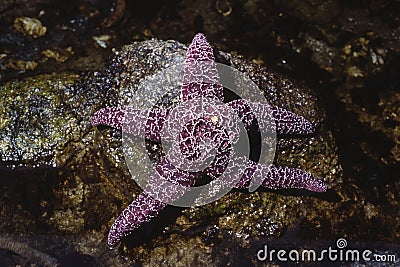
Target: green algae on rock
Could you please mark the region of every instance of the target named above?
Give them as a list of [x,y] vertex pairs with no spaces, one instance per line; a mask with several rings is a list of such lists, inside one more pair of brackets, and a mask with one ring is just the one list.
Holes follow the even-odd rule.
[[75,82],[79,77],[78,75],[68,74],[53,74],[29,78],[23,81],[10,82],[2,86],[0,92],[0,112],[2,119],[0,130],[0,156],[2,164],[10,166],[38,166],[42,164],[56,165],[54,155],[64,144],[74,133],[73,127],[78,123],[76,118],[67,110],[68,105],[65,101],[69,93],[67,86]]
[[77,74],[60,74],[42,75],[21,81],[7,83],[1,87],[0,93],[1,97],[1,106],[2,126],[0,130],[1,142],[0,156],[3,165],[10,167],[20,166],[33,167],[44,165],[56,167],[63,164],[63,153],[65,144],[72,141],[80,142],[90,129],[86,125],[85,120],[91,110],[90,105],[96,103],[92,95],[99,95],[93,91],[77,88],[74,84],[79,78]]

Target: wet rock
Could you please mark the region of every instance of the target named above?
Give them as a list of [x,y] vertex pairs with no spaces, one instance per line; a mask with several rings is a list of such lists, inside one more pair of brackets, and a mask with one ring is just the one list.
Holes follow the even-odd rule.
[[73,52],[71,47],[67,47],[66,49],[52,49],[54,50],[49,49],[42,51],[42,53],[44,57],[41,61],[41,62],[45,62],[50,59],[54,59],[57,63],[62,63],[69,59],[69,57],[75,52]]
[[330,1],[316,0],[308,0],[306,1],[275,1],[277,5],[290,14],[300,19],[310,21],[308,22],[319,24],[325,24],[330,22],[339,16],[341,12],[341,6],[339,1],[329,0]]
[[100,10],[100,12],[107,18],[104,18],[101,24],[102,27],[109,27],[115,24],[121,20],[122,20],[126,12],[127,7],[126,6],[126,0],[107,1],[101,0],[91,0],[90,2]]
[[[37,167],[42,164],[55,166],[63,164],[56,161],[56,154],[61,152],[65,143],[74,139],[81,139],[84,135],[77,114],[81,112],[80,116],[84,116],[85,102],[91,103],[89,99],[85,99],[82,95],[78,95],[71,85],[80,77],[72,74],[55,74],[53,75],[45,75],[31,78],[21,82],[11,82],[1,87],[1,109],[2,119],[0,131],[1,139],[0,148],[1,146],[0,156],[2,164],[10,167],[23,166]],[[81,107],[81,111],[76,110],[77,107]],[[77,97],[81,97],[78,101]]]
[[22,18],[16,18],[14,21],[14,26],[15,30],[31,37],[36,38],[43,36],[46,34],[47,28],[44,26],[42,24],[38,19],[34,18],[24,17],[20,17]]
[[129,266],[130,262],[125,259],[114,250],[111,250],[100,241],[98,235],[93,235],[89,238],[78,236],[44,235],[22,235],[2,234],[0,237],[0,262],[1,266],[84,266],[91,266],[95,267],[108,266],[113,266],[118,267]]
[[11,69],[24,72],[26,71],[30,71],[35,70],[38,65],[38,63],[34,61],[25,61],[18,59],[10,59],[6,64],[7,67]]
[[[16,1],[1,1],[0,6],[0,22],[3,27],[0,36],[0,81],[3,82],[32,75],[66,71],[79,72],[101,68],[111,51],[110,46],[116,46],[116,34],[110,30],[106,32],[96,30],[90,18],[91,11],[87,11],[84,7],[89,5],[88,1],[79,1],[75,3],[62,2],[56,3],[46,0],[37,0],[31,1],[20,0]],[[102,47],[92,38],[99,37]],[[108,40],[104,40],[104,36],[108,36]],[[104,46],[109,47],[104,50]]]

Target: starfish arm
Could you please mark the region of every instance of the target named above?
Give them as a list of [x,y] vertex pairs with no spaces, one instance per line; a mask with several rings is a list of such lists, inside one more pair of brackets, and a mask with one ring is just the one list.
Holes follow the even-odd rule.
[[184,70],[182,90],[182,101],[184,102],[191,99],[197,98],[201,96],[206,97],[216,98],[222,101],[223,99],[223,87],[220,85],[218,72],[216,66],[212,48],[207,41],[205,36],[199,32],[194,38],[187,51]]
[[100,125],[107,125],[127,133],[146,138],[153,141],[160,141],[160,133],[169,111],[166,109],[159,109],[155,108],[149,111],[147,110],[143,110],[131,107],[106,107],[108,108],[103,108],[98,111],[90,118],[90,122],[93,126]]
[[[259,123],[265,124],[261,126],[265,129],[273,129],[269,123],[273,120],[276,125],[276,131],[280,134],[310,134],[314,132],[315,128],[313,124],[303,117],[279,107],[258,103],[251,103],[243,99],[237,99],[239,100],[234,100],[228,103],[229,106],[236,111],[239,117],[247,127],[251,125],[255,119],[260,120]],[[253,111],[257,111],[257,114],[261,114],[263,116],[260,118],[256,118]]]
[[157,165],[156,170],[151,176],[143,192],[126,208],[124,210],[114,222],[109,232],[108,239],[109,246],[113,247],[125,236],[129,235],[132,231],[155,216],[168,204],[165,203],[172,203],[182,197],[189,187],[194,185],[194,182],[201,176],[201,172],[188,172],[181,170],[173,165],[165,157],[161,163]]
[[275,106],[271,107],[273,117],[276,123],[278,133],[283,134],[312,134],[315,130],[315,126],[309,121],[303,117],[294,113],[278,107]]
[[154,198],[146,192],[144,192],[140,195],[126,208],[124,210],[114,222],[110,229],[108,236],[108,245],[112,247],[119,243],[120,240],[125,236],[129,235],[133,230],[137,228],[145,222],[156,216],[166,205],[166,204]]
[[[191,172],[183,170],[177,167],[172,163],[170,161],[166,156],[161,161],[156,168],[157,171],[160,176],[157,176],[158,181],[154,183],[158,185],[162,182],[167,181],[172,184],[186,187],[190,187],[194,185],[195,181],[202,175],[202,172]],[[173,161],[180,160],[178,159],[173,159]],[[156,187],[153,184],[152,188]],[[175,155],[169,155],[172,157]]]
[[108,108],[103,108],[99,110],[90,118],[90,122],[92,126],[103,125],[107,125],[113,127],[113,128],[122,129],[123,124],[126,113],[125,108],[121,107],[106,107]]
[[263,180],[262,185],[263,187],[273,189],[293,188],[306,189],[312,191],[318,192],[322,192],[326,191],[327,187],[325,183],[321,180],[315,177],[311,174],[300,169],[290,168],[285,166],[281,166],[257,164],[249,160],[247,167],[244,171],[242,176],[239,182],[234,186],[237,188],[245,188],[249,186],[251,180],[253,175],[260,175],[262,180]]

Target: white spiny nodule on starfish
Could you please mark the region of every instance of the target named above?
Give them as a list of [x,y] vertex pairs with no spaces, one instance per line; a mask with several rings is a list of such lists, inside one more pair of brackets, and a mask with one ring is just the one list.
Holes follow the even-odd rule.
[[[216,180],[226,169],[232,153],[232,142],[236,142],[231,133],[222,127],[217,116],[206,116],[188,121],[190,122],[180,126],[178,146],[182,155],[189,160],[197,160],[208,151],[206,146],[200,145],[203,139],[211,139],[216,151],[215,157],[209,166],[201,171],[186,171],[176,167],[166,156],[161,159],[142,194],[137,197],[119,216],[112,225],[108,237],[108,244],[113,247],[125,236],[144,223],[157,215],[172,200],[179,198],[185,193],[183,187],[190,188],[202,176],[206,174]],[[188,49],[185,61],[181,98],[182,102],[192,101],[202,97],[223,101],[223,88],[219,81],[218,72],[214,65],[214,58],[213,51],[203,34],[199,33],[194,38]],[[161,142],[162,127],[171,122],[171,109],[152,108],[149,112],[131,107],[108,107],[97,111],[90,119],[91,125],[107,125],[131,134],[143,137],[152,141]],[[317,192],[326,191],[327,187],[324,182],[304,171],[283,166],[264,165],[248,159],[239,166],[241,176],[234,188],[245,188],[249,187],[253,175],[257,172],[262,178],[262,186],[270,189],[293,188],[301,188]],[[256,108],[259,112],[270,111],[276,126],[277,134],[310,134],[314,132],[314,126],[306,119],[282,108],[265,106],[259,103],[252,103],[242,99],[236,99],[225,104],[234,111],[247,128],[257,119],[253,112]],[[175,188],[168,187],[167,183],[179,185]],[[160,192],[163,196],[159,198],[155,198]],[[188,115],[195,111],[188,110]]]

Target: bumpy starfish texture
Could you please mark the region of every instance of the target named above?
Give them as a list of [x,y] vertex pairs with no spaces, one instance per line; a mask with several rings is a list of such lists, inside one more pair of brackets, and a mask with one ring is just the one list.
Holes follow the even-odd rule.
[[[196,111],[195,105],[197,100],[205,98],[223,102],[223,88],[219,81],[219,76],[215,66],[213,51],[203,34],[197,34],[188,49],[185,61],[181,99],[183,103],[191,103],[193,109],[189,109],[179,118],[175,118],[173,109],[154,108],[150,110],[143,110],[132,107],[110,107],[99,110],[89,119],[92,125],[108,125],[134,135],[143,137],[149,140],[158,142],[166,140],[176,144],[176,149],[179,153],[173,153],[163,157],[157,165],[144,190],[119,216],[112,225],[108,237],[108,244],[113,247],[125,236],[144,223],[154,217],[168,204],[180,198],[188,188],[192,187],[199,178],[205,174],[214,179],[219,178],[223,172],[229,172],[229,160],[234,154],[232,146],[237,140],[237,132],[225,129],[220,123],[229,115],[219,112],[217,116],[205,115],[201,117],[192,117]],[[325,183],[305,171],[282,166],[266,165],[254,162],[244,157],[240,166],[236,166],[241,174],[240,179],[231,187],[240,188],[249,188],[253,176],[262,177],[262,187],[275,189],[286,188],[302,188],[317,192],[322,192],[327,190]],[[255,113],[262,114],[269,112],[276,124],[272,127],[280,134],[309,134],[314,132],[314,125],[304,118],[284,109],[277,107],[271,107],[258,103],[252,103],[242,99],[238,99],[224,104],[235,112],[247,129],[262,118],[256,118]],[[213,161],[202,171],[185,171],[174,164],[183,158],[191,161],[205,159],[214,148],[215,154]],[[162,130],[169,125],[179,125],[178,140],[174,140],[174,134]],[[215,109],[211,105],[209,114],[216,113]],[[208,145],[202,140],[209,140]]]

